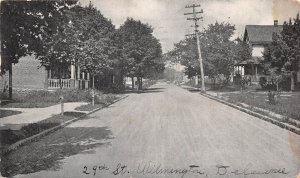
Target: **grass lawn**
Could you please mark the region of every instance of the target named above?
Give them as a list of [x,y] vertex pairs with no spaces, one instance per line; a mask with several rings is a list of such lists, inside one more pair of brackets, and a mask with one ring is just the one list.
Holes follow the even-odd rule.
[[14,102],[9,103],[0,107],[5,108],[43,108],[51,106],[58,104],[60,103],[48,102],[42,102],[44,101],[40,102],[18,102],[14,101]]
[[[63,96],[64,100],[64,102],[90,102],[92,101],[91,90],[68,89],[60,89],[58,90],[53,91],[41,90],[35,90],[21,91],[23,92],[18,91],[14,91],[13,96],[13,101],[7,104],[0,106],[0,107],[5,108],[42,108],[51,106],[60,103],[60,96]],[[95,103],[109,103],[117,97],[119,97],[114,94],[103,94],[103,93],[99,91],[95,91],[95,92],[97,96],[95,99]]]
[[19,114],[22,112],[18,111],[8,110],[4,110],[0,109],[0,118],[1,118],[13,115]]
[[51,106],[57,104],[59,104],[60,100],[60,96],[64,96],[64,102],[87,102],[91,100],[91,95],[89,90],[69,89],[59,89],[54,91],[40,90],[36,90],[18,91],[14,91],[13,96],[13,101],[7,104],[2,106],[2,107],[21,108],[41,108]]
[[253,106],[272,111],[275,113],[292,118],[298,120],[300,120],[300,92],[296,92],[292,93],[288,92],[281,93],[281,97],[279,99],[277,104],[273,105],[269,104],[266,100],[267,100],[268,96],[267,92],[237,92],[233,93],[226,93],[222,94],[222,97],[224,97],[228,98],[228,101],[234,103],[245,103],[251,106]]
[[94,106],[91,104],[86,104],[88,105],[83,105],[76,108],[75,109],[75,110],[80,111],[92,111],[96,109],[104,107],[104,104],[95,104]]

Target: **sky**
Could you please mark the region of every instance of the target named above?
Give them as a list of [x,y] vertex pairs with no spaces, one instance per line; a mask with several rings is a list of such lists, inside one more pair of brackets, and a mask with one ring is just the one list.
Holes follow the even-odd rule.
[[[217,22],[228,22],[235,25],[236,29],[235,37],[242,37],[244,32],[245,25],[272,25],[275,20],[279,20],[279,24],[282,24],[285,20],[296,17],[296,14],[300,12],[300,0],[91,0],[93,5],[99,9],[104,16],[112,21],[112,22],[118,29],[129,16],[144,23],[147,23],[154,28],[154,36],[160,40],[164,52],[171,51],[174,45],[185,38],[185,34],[193,33],[193,23],[185,19],[189,16],[184,16],[184,13],[192,12],[192,8],[185,8],[186,5],[197,4],[202,5],[196,9],[199,10],[203,9],[203,21],[200,21],[200,28],[206,28],[208,24],[211,24]],[[81,5],[88,5],[90,0],[80,0]]]

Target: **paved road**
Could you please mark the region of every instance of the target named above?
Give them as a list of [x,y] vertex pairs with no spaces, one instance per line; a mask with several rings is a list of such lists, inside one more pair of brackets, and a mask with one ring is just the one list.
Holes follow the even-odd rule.
[[[95,113],[88,119],[76,122],[68,126],[68,128],[83,128],[108,127],[112,134],[112,138],[101,141],[107,143],[85,152],[64,158],[60,168],[53,170],[41,171],[19,177],[68,177],[72,178],[80,177],[188,177],[265,177],[269,178],[280,177],[288,177],[295,178],[300,172],[300,136],[227,106],[204,97],[196,93],[191,93],[177,86],[159,82],[146,93],[140,94],[132,94],[127,98],[105,109]],[[94,176],[93,166],[98,166]]]

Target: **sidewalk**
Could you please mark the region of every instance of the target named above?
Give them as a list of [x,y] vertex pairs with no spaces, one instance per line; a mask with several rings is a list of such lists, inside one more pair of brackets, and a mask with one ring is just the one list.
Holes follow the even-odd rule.
[[[61,110],[61,106],[62,105],[59,104],[44,108],[1,108],[1,110],[10,110],[19,111],[23,112],[20,114],[0,118],[0,130],[5,129],[14,129],[12,130],[18,129],[22,126],[31,123],[35,123],[46,119],[49,118],[54,115],[60,114]],[[74,109],[80,106],[88,103],[82,102],[73,102],[71,103],[64,103],[64,112],[76,111]],[[81,111],[79,112],[83,112],[85,111]]]

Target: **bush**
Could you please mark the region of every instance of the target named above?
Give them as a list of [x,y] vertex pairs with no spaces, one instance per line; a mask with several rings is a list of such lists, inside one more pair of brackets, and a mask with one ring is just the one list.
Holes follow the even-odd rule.
[[97,95],[95,98],[95,104],[109,104],[113,102],[116,98],[117,97],[111,94],[100,94],[102,95]]
[[0,92],[0,100],[5,100],[9,99],[9,97],[8,92]]
[[259,79],[259,83],[262,89],[264,89],[267,83],[267,81],[266,77],[260,77]]
[[237,89],[238,86],[238,89],[242,89],[242,90],[246,89],[246,88],[250,81],[248,78],[244,77],[243,78],[240,74],[236,74],[236,76],[234,76],[234,84]]
[[263,90],[276,90],[276,85],[273,83],[269,81],[267,81],[266,77],[260,77],[259,82],[260,85]]
[[291,87],[291,82],[290,78],[286,77],[288,78],[284,78],[286,79],[282,81],[279,83],[279,88],[283,90],[284,91],[290,91]]

